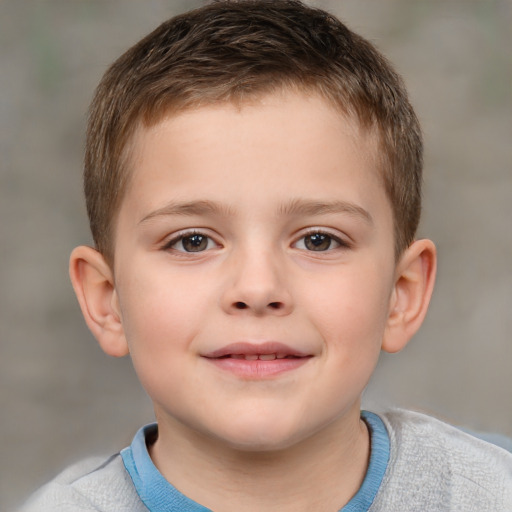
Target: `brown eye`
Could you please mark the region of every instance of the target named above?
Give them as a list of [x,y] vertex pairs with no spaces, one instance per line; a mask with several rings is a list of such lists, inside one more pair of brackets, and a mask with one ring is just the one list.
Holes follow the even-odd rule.
[[331,248],[331,246],[333,243],[333,238],[325,233],[313,233],[315,234],[308,235],[304,237],[304,244],[307,249],[313,251],[325,251]]
[[212,249],[218,246],[212,238],[202,233],[193,233],[187,234],[185,233],[169,241],[163,248],[165,250],[171,250],[184,253],[194,253],[201,252]]
[[181,239],[181,243],[183,248],[186,252],[197,252],[204,251],[208,246],[208,237],[200,234],[193,234],[195,235],[186,236]]

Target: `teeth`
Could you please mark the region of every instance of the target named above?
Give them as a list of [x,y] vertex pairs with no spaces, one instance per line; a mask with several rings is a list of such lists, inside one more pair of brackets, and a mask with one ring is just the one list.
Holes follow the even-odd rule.
[[282,359],[288,357],[284,354],[246,354],[248,355],[242,354],[231,354],[230,357],[234,359],[241,359],[253,361],[258,359],[260,360],[269,361],[277,359]]

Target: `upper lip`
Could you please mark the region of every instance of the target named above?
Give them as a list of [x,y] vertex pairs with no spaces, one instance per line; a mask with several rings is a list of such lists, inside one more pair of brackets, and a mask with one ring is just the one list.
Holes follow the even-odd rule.
[[237,355],[269,355],[274,354],[281,357],[309,357],[311,354],[301,351],[279,342],[263,342],[259,343],[241,342],[237,342],[226,345],[220,348],[204,354],[203,357],[210,358],[219,358]]

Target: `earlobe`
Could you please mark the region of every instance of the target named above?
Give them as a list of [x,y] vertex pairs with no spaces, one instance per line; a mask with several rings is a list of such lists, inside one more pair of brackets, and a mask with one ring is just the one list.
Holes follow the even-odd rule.
[[101,254],[93,248],[85,246],[79,246],[72,251],[70,259],[69,271],[72,284],[77,297],[85,320],[89,328],[98,341],[103,351],[109,355],[117,357],[125,356],[129,352],[123,329],[117,295],[114,284],[113,275],[109,265]]
[[417,240],[405,251],[397,265],[394,288],[392,294],[389,313],[384,338],[382,344],[382,349],[387,352],[398,352],[403,348],[417,331],[425,318],[432,293],[435,279],[436,267],[436,248],[431,240]]

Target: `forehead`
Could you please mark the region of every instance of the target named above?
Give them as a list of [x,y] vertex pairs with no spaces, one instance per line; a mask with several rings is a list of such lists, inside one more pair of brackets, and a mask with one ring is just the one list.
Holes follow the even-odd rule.
[[[283,91],[254,98],[241,104],[218,103],[176,112],[149,126],[139,126],[130,145],[130,157],[131,177],[127,193],[135,191],[140,199],[144,190],[144,200],[154,204],[165,199],[155,196],[166,195],[158,184],[173,182],[176,193],[184,194],[187,184],[205,189],[210,195],[222,195],[224,200],[230,193],[234,201],[243,194],[249,202],[256,199],[248,189],[250,181],[238,180],[242,176],[260,178],[267,183],[267,197],[274,195],[293,199],[304,193],[301,186],[309,180],[310,189],[321,189],[327,174],[332,172],[351,171],[359,176],[359,182],[377,182],[384,191],[377,164],[377,145],[375,136],[362,129],[356,121],[349,118],[327,101],[317,95]],[[148,197],[150,188],[155,197]],[[194,190],[188,190],[186,194],[193,194]]]
[[[241,129],[242,125],[248,135],[256,137],[260,134],[269,134],[272,129],[286,128],[285,138],[292,146],[299,141],[308,142],[304,148],[306,150],[312,145],[322,145],[337,136],[357,147],[361,158],[372,159],[372,167],[379,170],[378,159],[379,137],[376,130],[371,127],[363,128],[355,116],[350,116],[332,101],[324,98],[317,92],[308,90],[304,91],[284,87],[270,93],[253,93],[242,100],[232,101],[221,101],[191,106],[172,106],[163,113],[152,118],[138,123],[126,146],[125,155],[131,173],[138,169],[149,141],[155,142],[159,138],[166,137],[169,144],[180,139],[180,144],[186,141],[199,146],[203,139],[212,135],[220,141],[242,135]],[[219,123],[223,123],[223,130],[217,130]],[[269,119],[273,122],[272,127],[268,123]],[[236,152],[236,148],[232,146],[231,151]],[[287,147],[282,147],[283,155]],[[188,156],[193,156],[193,150]]]

